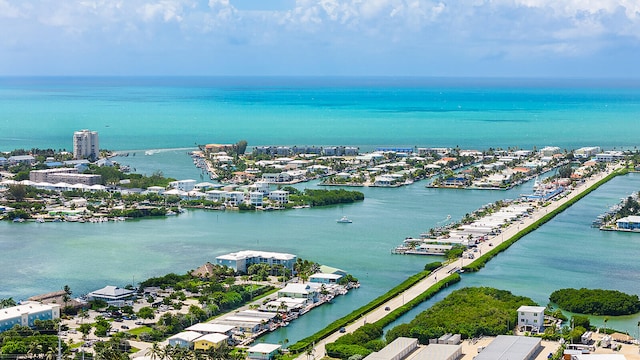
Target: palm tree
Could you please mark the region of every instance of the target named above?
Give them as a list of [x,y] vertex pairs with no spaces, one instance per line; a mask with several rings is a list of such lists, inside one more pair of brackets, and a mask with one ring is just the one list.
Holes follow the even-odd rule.
[[154,342],[151,348],[148,349],[151,360],[164,359],[165,357],[165,353],[163,348],[156,342]]
[[16,306],[17,305],[15,301],[14,301],[12,297],[8,297],[10,298],[6,298],[0,299],[0,309],[10,307]]

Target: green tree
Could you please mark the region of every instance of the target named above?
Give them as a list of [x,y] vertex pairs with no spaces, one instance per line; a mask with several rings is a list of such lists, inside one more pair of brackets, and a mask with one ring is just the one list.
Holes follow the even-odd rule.
[[148,307],[143,307],[138,311],[137,316],[142,319],[148,319],[150,320],[155,318],[155,313],[153,308],[146,306]]
[[8,192],[11,198],[18,202],[19,202],[23,201],[27,192],[26,190],[26,186],[18,184],[16,185],[10,185],[9,188]]

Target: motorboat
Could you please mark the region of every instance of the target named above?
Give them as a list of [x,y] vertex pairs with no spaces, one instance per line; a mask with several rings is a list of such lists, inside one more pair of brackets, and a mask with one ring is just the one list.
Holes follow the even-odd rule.
[[352,220],[349,219],[345,216],[344,216],[340,219],[336,221],[339,223],[352,223]]

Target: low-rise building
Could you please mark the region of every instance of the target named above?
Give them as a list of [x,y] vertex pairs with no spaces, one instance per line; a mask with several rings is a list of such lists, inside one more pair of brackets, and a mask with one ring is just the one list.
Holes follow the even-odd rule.
[[213,333],[204,335],[198,338],[193,341],[193,348],[197,350],[207,350],[211,348],[218,348],[223,344],[227,342],[229,337],[225,335],[217,333]]
[[373,352],[363,359],[365,360],[401,360],[409,354],[418,348],[418,340],[413,338],[399,337],[393,341],[378,352]]
[[24,164],[31,165],[35,164],[36,160],[34,159],[36,158],[31,155],[15,155],[17,156],[12,156],[8,158],[7,162],[11,165]]
[[639,231],[640,231],[640,216],[627,216],[616,221],[617,228],[622,230]]
[[175,189],[176,189],[187,192],[192,190],[194,189],[196,184],[196,180],[188,179],[186,180],[182,180],[174,181],[169,183],[169,186]]
[[101,289],[88,293],[86,298],[90,301],[95,300],[101,300],[107,302],[107,304],[115,306],[124,306],[126,301],[131,300],[135,297],[135,291],[126,289],[115,286],[108,285]]
[[33,327],[36,320],[49,320],[58,319],[60,316],[60,305],[54,304],[44,304],[29,301],[16,306],[5,308],[0,310],[0,333],[10,329],[15,325]]
[[542,331],[544,327],[544,313],[545,307],[533,306],[522,306],[517,309],[518,315],[518,327],[523,328],[531,328],[531,331],[538,332]]
[[268,360],[273,359],[280,349],[282,345],[274,344],[261,343],[253,346],[247,349],[247,353],[248,359],[255,360]]
[[253,264],[265,263],[271,265],[281,265],[292,270],[297,258],[296,256],[291,254],[249,250],[245,250],[216,257],[216,264],[226,266],[233,268],[236,271],[246,273],[249,266]]
[[541,338],[518,336],[504,335],[500,335],[486,347],[475,357],[475,360],[533,360],[541,350]]
[[269,199],[276,202],[280,204],[285,204],[289,202],[289,192],[284,190],[277,190],[270,192],[268,196]]
[[308,300],[311,304],[318,301],[318,295],[322,284],[316,283],[289,283],[282,289],[277,292],[278,298],[284,297],[289,298],[299,298]]
[[622,151],[606,151],[601,153],[596,154],[596,161],[599,162],[612,162],[616,161],[621,160],[625,157]]
[[193,331],[184,331],[167,338],[169,346],[176,346],[180,347],[193,348],[195,340],[203,336],[203,334]]
[[335,284],[339,282],[343,277],[342,275],[338,274],[337,274],[315,273],[317,274],[314,274],[309,277],[309,281],[313,283],[330,284]]
[[195,332],[202,334],[208,334],[217,333],[226,335],[231,336],[234,327],[229,325],[218,324],[212,323],[198,323],[186,328],[185,330]]

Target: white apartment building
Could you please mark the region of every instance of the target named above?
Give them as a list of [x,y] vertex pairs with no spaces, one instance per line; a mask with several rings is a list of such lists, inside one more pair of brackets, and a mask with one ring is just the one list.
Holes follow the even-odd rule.
[[98,159],[99,155],[99,142],[98,133],[95,131],[90,131],[86,129],[74,132],[73,139],[73,153],[75,159],[82,159],[89,158],[93,160]]

